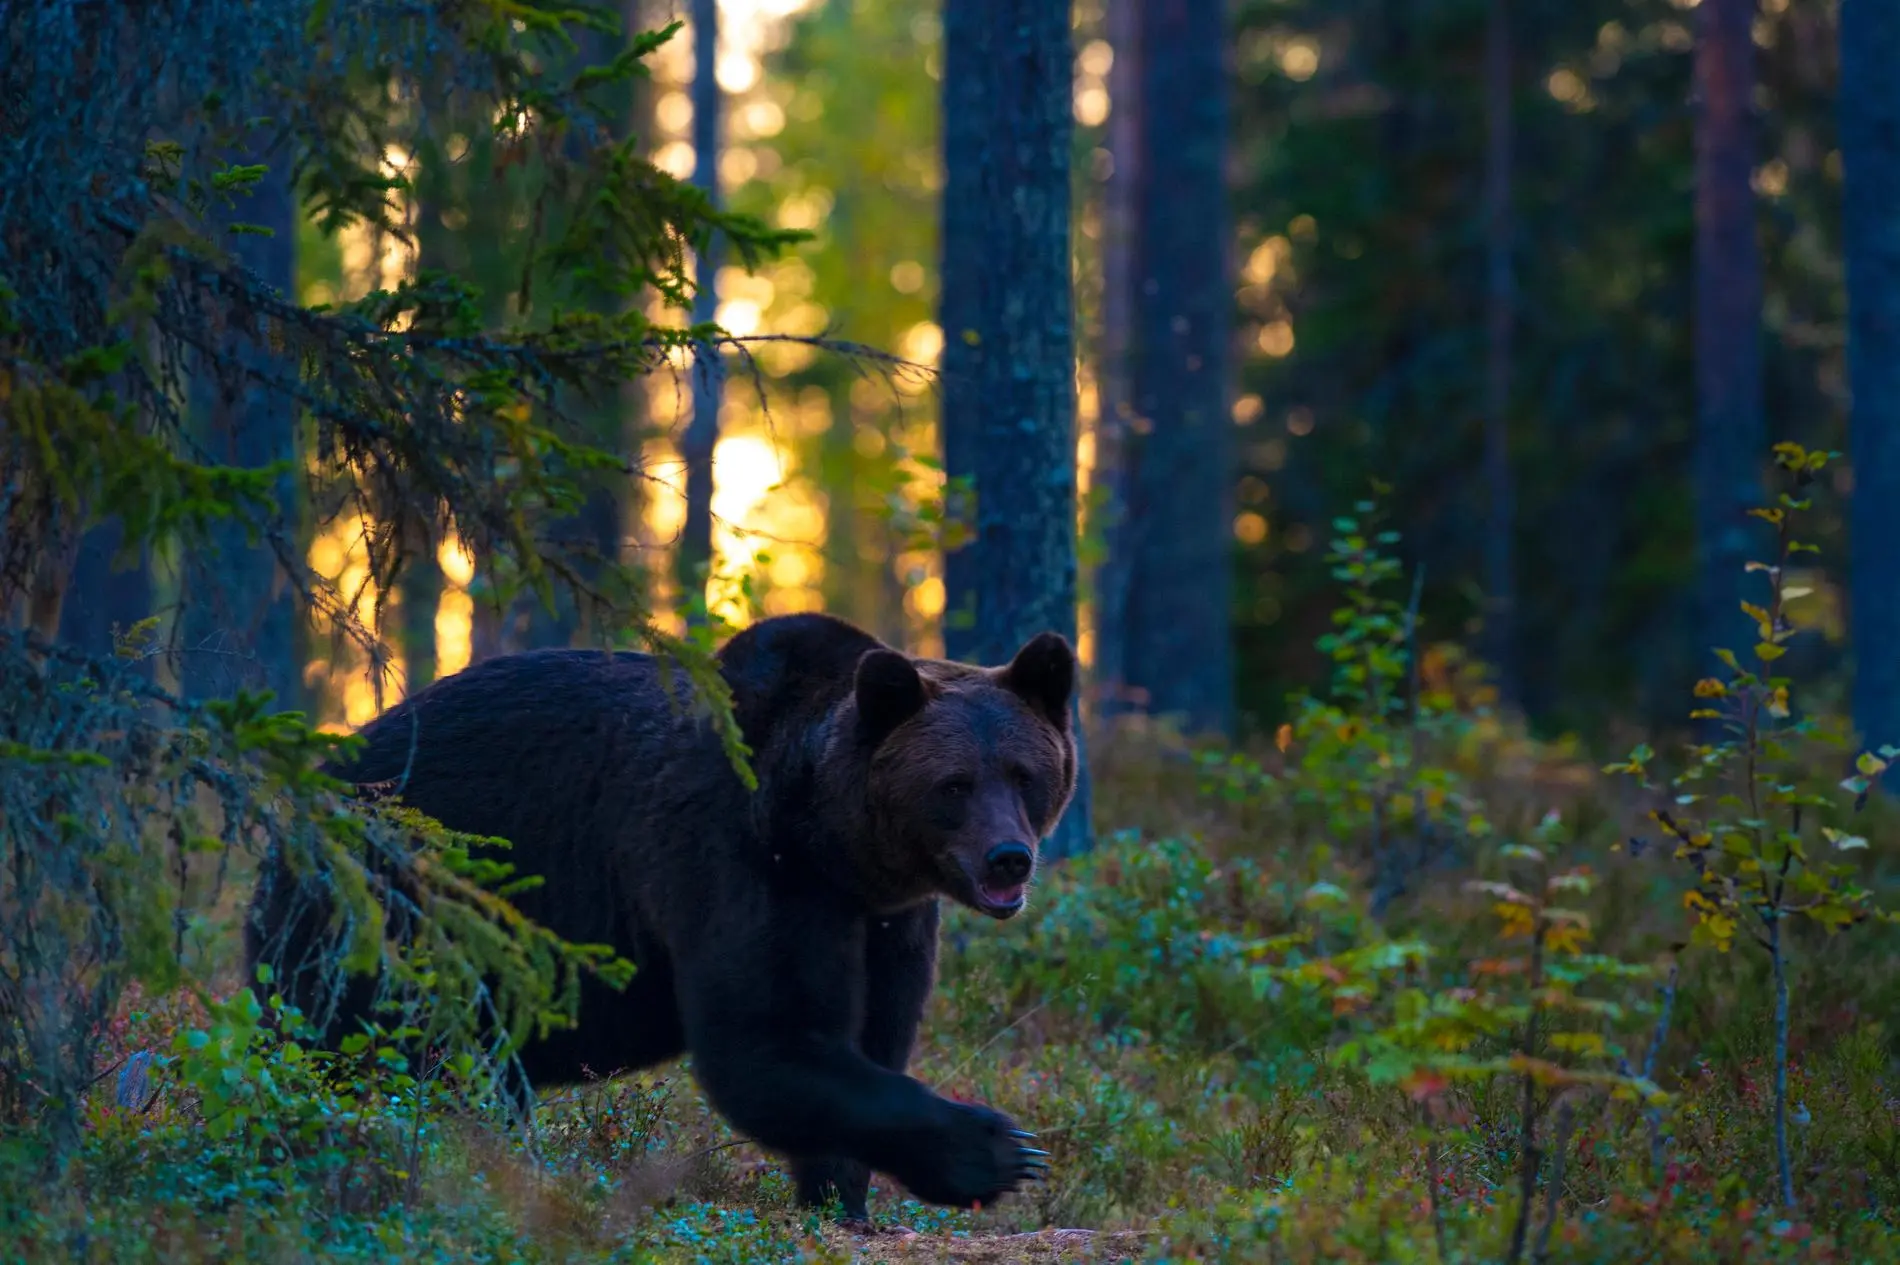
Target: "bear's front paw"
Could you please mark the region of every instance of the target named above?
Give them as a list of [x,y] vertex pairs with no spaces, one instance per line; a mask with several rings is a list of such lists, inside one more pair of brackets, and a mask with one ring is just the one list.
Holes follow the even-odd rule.
[[1048,1174],[1047,1152],[1032,1147],[1033,1135],[1016,1127],[1007,1116],[980,1105],[951,1104],[952,1115],[933,1139],[933,1154],[918,1157],[913,1173],[903,1179],[913,1195],[924,1202],[967,1209],[990,1202]]

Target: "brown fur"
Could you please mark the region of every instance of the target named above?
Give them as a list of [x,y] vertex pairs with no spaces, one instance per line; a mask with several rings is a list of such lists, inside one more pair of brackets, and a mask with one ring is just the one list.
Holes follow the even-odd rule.
[[[792,1158],[807,1202],[838,1196],[848,1216],[862,1218],[869,1168],[890,1172],[925,1200],[960,1205],[990,1201],[1035,1174],[1040,1162],[1007,1120],[984,1107],[946,1101],[903,1074],[934,976],[939,895],[1005,918],[1021,906],[984,895],[1016,892],[1075,788],[1075,749],[1068,721],[1076,667],[1068,643],[1052,633],[1033,638],[1006,667],[984,668],[906,657],[838,619],[802,615],[763,621],[735,637],[719,654],[759,783],[748,795],[709,724],[669,700],[662,665],[647,656],[551,650],[496,658],[431,686],[364,729],[365,748],[344,775],[362,784],[402,780],[404,801],[459,831],[508,838],[519,871],[545,880],[517,900],[523,912],[571,940],[611,944],[639,968],[624,994],[590,983],[583,991],[579,1026],[528,1045],[522,1063],[537,1086],[576,1081],[584,1072],[649,1066],[688,1051],[713,1103],[744,1133]],[[267,874],[246,925],[252,960],[307,961],[328,935],[323,903],[279,868]],[[361,1011],[361,990],[330,1030],[337,1037]],[[996,882],[998,849],[1015,854],[1009,882]],[[299,980],[280,965],[279,986],[296,1001]]]

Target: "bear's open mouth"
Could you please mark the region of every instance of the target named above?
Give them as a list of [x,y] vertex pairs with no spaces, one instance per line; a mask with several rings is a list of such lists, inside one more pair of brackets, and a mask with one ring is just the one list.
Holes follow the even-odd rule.
[[994,916],[1007,916],[1016,912],[1023,907],[1026,897],[1026,883],[1004,884],[983,883],[977,887],[981,911]]

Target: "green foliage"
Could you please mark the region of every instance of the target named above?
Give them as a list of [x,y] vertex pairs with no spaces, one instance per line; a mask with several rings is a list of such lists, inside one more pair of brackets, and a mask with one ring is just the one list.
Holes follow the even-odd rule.
[[[130,1260],[161,1255],[283,1252],[306,1259],[781,1260],[905,1254],[914,1259],[1039,1259],[1054,1241],[1008,1237],[1055,1225],[1099,1230],[1085,1250],[1107,1259],[1498,1260],[1508,1252],[1521,1173],[1521,1087],[1535,1073],[1542,1177],[1532,1223],[1540,1236],[1553,1197],[1557,1213],[1544,1260],[1598,1263],[1645,1255],[1671,1263],[1886,1258],[1900,1245],[1883,1209],[1900,1203],[1893,1148],[1891,1040],[1864,1017],[1796,1028],[1791,1085],[1813,1117],[1795,1139],[1813,1190],[1799,1214],[1783,1217],[1751,1201],[1746,1172],[1772,1148],[1760,1106],[1766,1082],[1754,1018],[1765,990],[1748,976],[1696,981],[1717,991],[1708,1007],[1685,1005],[1656,1081],[1668,1083],[1669,1165],[1653,1169],[1644,1103],[1616,1101],[1617,1055],[1648,1010],[1639,947],[1609,914],[1630,892],[1614,872],[1579,883],[1580,855],[1613,863],[1614,822],[1579,810],[1488,856],[1476,881],[1504,887],[1424,889],[1400,932],[1370,917],[1342,858],[1255,832],[1202,840],[1121,835],[1039,879],[1031,910],[1004,927],[961,911],[946,920],[944,976],[914,1067],[926,1082],[1032,1120],[1057,1163],[1048,1185],[972,1216],[918,1207],[879,1183],[874,1212],[923,1232],[918,1241],[852,1240],[792,1209],[786,1173],[736,1141],[680,1070],[665,1069],[582,1087],[541,1104],[535,1151],[494,1135],[480,1086],[379,1060],[380,1042],[324,1064],[293,1056],[244,998],[184,1023],[182,1050],[168,1031],[117,1032],[107,1058],[128,1047],[177,1050],[153,1079],[161,1093],[145,1113],[94,1105],[71,1173],[87,1209],[14,1201],[7,1230],[30,1259],[62,1257],[75,1224]],[[1891,965],[1871,939],[1862,958],[1791,964],[1804,993],[1843,976],[1861,997]],[[225,1140],[208,1141],[196,1078],[224,1084],[208,1101],[247,1113]],[[290,1140],[284,1165],[241,1164],[252,1126]],[[1190,776],[1164,807],[1184,817],[1201,799]],[[1541,925],[1547,981],[1533,990],[1527,964]],[[302,1143],[293,1127],[329,1112],[339,1120]],[[1534,1059],[1522,1053],[1531,1008],[1543,1015]]]
[[[519,888],[507,866],[472,855],[471,842],[413,814],[356,803],[319,769],[342,745],[257,695],[189,703],[153,686],[142,671],[174,648],[145,628],[118,663],[92,663],[54,643],[79,534],[113,519],[127,558],[150,546],[180,561],[190,602],[217,590],[220,540],[262,549],[305,615],[316,615],[381,661],[386,651],[348,593],[309,567],[304,519],[360,515],[368,578],[382,603],[452,530],[476,558],[485,597],[572,601],[603,641],[640,640],[681,661],[742,769],[746,753],[706,645],[668,638],[651,626],[639,569],[559,527],[634,467],[576,408],[722,332],[658,319],[692,300],[685,254],[718,233],[748,265],[801,237],[713,205],[639,156],[614,95],[679,26],[627,38],[603,9],[537,0],[368,9],[308,0],[258,14],[242,4],[160,8],[121,29],[48,2],[9,15],[0,96],[9,123],[0,188],[0,496],[0,801],[0,1010],[17,1019],[0,1038],[0,1124],[45,1127],[57,1166],[77,1147],[82,1095],[96,1073],[98,1029],[129,982],[164,990],[210,982],[224,951],[226,886],[267,850],[328,892],[345,935],[343,960],[321,965],[333,996],[349,972],[377,971],[398,1032],[469,1063],[468,1077],[491,1088],[519,1040],[572,1020],[582,973],[620,984],[629,968],[598,946],[568,945],[524,920],[505,897]],[[307,307],[238,264],[232,240],[261,230],[241,217],[266,180],[288,178],[300,206],[328,232],[353,223],[404,236],[393,193],[412,193],[408,174],[386,160],[449,120],[479,120],[486,179],[529,168],[515,189],[528,216],[517,280],[500,305],[471,278],[441,270],[345,304]],[[267,410],[304,435],[299,460],[244,469],[215,460],[197,415],[210,396]],[[98,87],[82,110],[65,89],[76,70]]]
[[1330,695],[1303,694],[1292,701],[1293,720],[1279,729],[1275,743],[1286,760],[1283,774],[1269,773],[1242,753],[1204,753],[1201,758],[1209,788],[1237,798],[1259,797],[1326,839],[1352,841],[1355,860],[1371,865],[1379,909],[1464,839],[1484,839],[1492,830],[1456,760],[1442,758],[1450,751],[1491,743],[1496,729],[1485,709],[1470,707],[1449,679],[1427,686],[1422,677],[1418,615],[1423,576],[1416,577],[1408,605],[1391,594],[1402,568],[1392,553],[1401,536],[1380,525],[1376,502],[1361,501],[1354,517],[1339,517],[1328,556],[1342,599],[1317,646],[1334,665]]
[[187,1170],[217,1202],[265,1198],[306,1185],[334,1192],[337,1212],[384,1210],[410,1190],[440,1123],[441,1102],[455,1103],[459,1082],[473,1070],[473,1060],[464,1054],[435,1069],[426,1081],[414,1075],[395,1044],[421,1036],[419,1029],[353,1034],[333,1053],[306,1047],[310,1035],[300,1016],[272,997],[270,1024],[252,992],[245,989],[224,1002],[205,1002],[207,1024],[176,1033],[167,1063],[154,1074],[155,1092],[171,1100],[145,1144],[176,1155],[197,1146]]
[[[315,731],[298,714],[272,712],[267,697],[248,693],[199,705],[183,703],[137,679],[129,661],[96,677],[59,654],[38,662],[11,640],[0,642],[0,696],[8,701],[0,753],[0,842],[6,873],[0,992],[12,1021],[0,1042],[0,1107],[8,1124],[35,1119],[63,1151],[75,1144],[83,1096],[97,1068],[99,1029],[128,983],[163,992],[209,978],[230,951],[214,913],[260,838],[280,851],[294,872],[322,871],[350,929],[344,960],[327,966],[335,989],[346,971],[387,968],[386,995],[423,1043],[471,1060],[466,1077],[490,1093],[514,1039],[572,1021],[583,972],[620,984],[631,968],[598,946],[572,946],[524,919],[503,896],[512,875],[507,865],[470,857],[471,841],[408,811],[355,805],[319,766],[355,741]],[[398,891],[387,878],[398,870],[406,877]],[[236,1028],[240,1054],[249,1038]]]
[[[1744,921],[1755,923],[1755,938],[1765,949],[1783,920],[1805,917],[1833,933],[1886,914],[1874,904],[1874,895],[1860,880],[1856,858],[1869,841],[1828,822],[1839,819],[1840,801],[1802,785],[1804,745],[1841,749],[1846,737],[1824,717],[1797,714],[1793,680],[1775,671],[1797,631],[1788,608],[1813,590],[1792,583],[1789,570],[1797,554],[1819,550],[1793,534],[1797,517],[1813,507],[1807,490],[1834,455],[1782,443],[1775,458],[1788,486],[1773,504],[1753,511],[1776,529],[1775,561],[1748,563],[1749,572],[1764,574],[1770,590],[1766,605],[1742,604],[1757,638],[1748,667],[1732,649],[1716,650],[1725,674],[1698,681],[1693,719],[1719,723],[1723,737],[1691,748],[1686,765],[1667,780],[1673,803],[1651,813],[1697,881],[1684,897],[1697,942],[1727,951]],[[1859,754],[1853,774],[1840,784],[1858,807],[1897,750]],[[1655,754],[1645,745],[1605,771],[1631,775],[1647,790],[1658,790],[1649,773]]]
[[[1794,534],[1797,520],[1813,508],[1811,489],[1834,455],[1786,442],[1775,446],[1775,464],[1785,486],[1773,503],[1750,511],[1775,529],[1776,553],[1772,562],[1749,561],[1747,571],[1764,575],[1770,590],[1766,604],[1741,603],[1756,638],[1749,667],[1732,649],[1715,650],[1725,673],[1696,683],[1693,719],[1720,726],[1721,738],[1691,747],[1685,766],[1668,780],[1672,806],[1650,813],[1695,878],[1682,901],[1691,918],[1691,941],[1726,953],[1742,929],[1771,957],[1776,987],[1775,1111],[1782,1203],[1794,1205],[1794,1188],[1786,1132],[1789,923],[1806,920],[1833,934],[1872,920],[1892,920],[1863,879],[1858,861],[1869,841],[1840,826],[1839,796],[1818,793],[1807,781],[1803,747],[1843,748],[1845,736],[1823,718],[1797,712],[1793,680],[1776,669],[1797,631],[1788,608],[1813,590],[1790,581],[1796,555],[1820,551]],[[1859,754],[1853,774],[1840,784],[1859,809],[1896,750]],[[1653,751],[1643,745],[1605,771],[1631,776],[1650,792]]]
[[[1303,885],[1291,875],[1269,875],[1247,857],[1218,860],[1188,840],[1139,841],[1125,834],[1099,858],[1087,855],[1063,866],[1065,881],[1054,882],[1022,934],[959,937],[959,967],[968,981],[986,980],[1000,999],[1113,1031],[1136,1032],[1168,1045],[1212,1051],[1262,1041],[1277,1049],[1295,1050],[1324,1032],[1323,1008],[1301,1008],[1292,997],[1277,1007],[1271,1024],[1260,1015],[1253,956],[1262,938],[1303,928],[1322,941],[1339,934],[1339,919],[1319,881]],[[1156,989],[1158,979],[1171,980],[1175,991]],[[1327,872],[1326,858],[1315,859],[1315,871]]]

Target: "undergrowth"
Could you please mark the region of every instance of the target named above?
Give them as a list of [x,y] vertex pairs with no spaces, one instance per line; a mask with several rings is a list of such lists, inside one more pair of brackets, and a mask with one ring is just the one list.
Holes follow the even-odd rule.
[[[1899,936],[1876,894],[1891,883],[1893,810],[1873,789],[1886,754],[1856,762],[1771,672],[1794,594],[1774,574],[1755,668],[1704,681],[1684,709],[1745,697],[1732,726],[1671,761],[1645,750],[1607,775],[1571,747],[1534,742],[1494,708],[1475,666],[1422,638],[1407,582],[1369,508],[1339,523],[1335,563],[1350,598],[1328,644],[1338,676],[1279,733],[1247,750],[1205,750],[1138,719],[1094,736],[1102,846],[1041,880],[1029,913],[1002,927],[959,911],[946,918],[943,978],[914,1068],[929,1083],[1029,1120],[1053,1156],[1051,1181],[975,1215],[924,1208],[879,1181],[873,1214],[921,1233],[855,1240],[796,1208],[784,1169],[730,1134],[695,1091],[688,1065],[601,1080],[543,1098],[532,1137],[509,1133],[451,1067],[406,1067],[393,1046],[369,1039],[330,1059],[298,1045],[294,1020],[269,1026],[234,978],[159,998],[133,993],[106,1028],[79,1155],[59,1189],[12,1181],[37,1169],[30,1135],[8,1139],[0,1257],[37,1260],[635,1260],[1054,1259],[1381,1261],[1865,1261],[1900,1258]],[[1773,770],[1763,792],[1782,814],[1755,813],[1728,773]],[[1030,1232],[1086,1226],[1089,1238]],[[1782,450],[1791,474],[1811,455]]]

